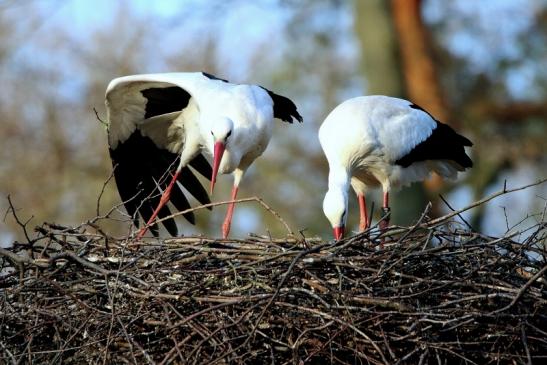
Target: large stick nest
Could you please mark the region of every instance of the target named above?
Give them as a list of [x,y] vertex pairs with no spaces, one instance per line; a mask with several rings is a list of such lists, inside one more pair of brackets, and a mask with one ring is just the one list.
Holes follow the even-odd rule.
[[299,238],[276,239],[252,236],[245,240],[222,240],[200,237],[140,241],[110,237],[90,223],[74,228],[45,224],[37,228],[34,239],[25,231],[27,242],[16,242],[12,248],[0,250],[0,363],[197,363],[265,363],[286,364],[315,363],[390,364],[464,363],[475,364],[497,363],[528,364],[547,362],[547,253],[545,249],[547,226],[543,214],[524,242],[516,242],[514,233],[495,238],[462,228],[452,220],[458,211],[444,217],[426,222],[425,216],[413,227],[393,227],[382,234],[373,230],[336,242]]

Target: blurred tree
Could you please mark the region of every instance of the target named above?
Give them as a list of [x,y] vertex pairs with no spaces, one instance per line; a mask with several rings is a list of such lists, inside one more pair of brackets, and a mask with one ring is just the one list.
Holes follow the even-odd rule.
[[[23,219],[36,216],[29,226],[47,221],[76,225],[96,215],[97,198],[112,169],[108,155],[105,130],[95,117],[94,107],[104,120],[104,92],[109,79],[131,73],[204,70],[237,82],[257,83],[291,97],[297,104],[306,122],[301,125],[277,125],[272,143],[243,180],[245,196],[259,195],[288,221],[294,230],[331,237],[328,224],[321,212],[321,203],[327,184],[327,165],[316,138],[317,129],[328,113],[343,100],[366,93],[381,93],[410,98],[444,121],[465,129],[475,143],[472,152],[476,166],[467,177],[467,191],[478,198],[502,175],[514,173],[521,165],[530,165],[537,175],[545,175],[547,165],[546,126],[547,73],[546,4],[533,0],[525,0],[517,6],[511,2],[381,1],[309,1],[262,0],[254,3],[238,0],[190,0],[180,4],[165,2],[100,1],[92,3],[68,0],[64,1],[8,1],[0,4],[0,78],[4,92],[0,94],[0,154],[0,191],[3,196],[10,194]],[[244,235],[249,231],[279,235],[286,233],[276,220],[252,203],[236,210],[234,236]],[[424,195],[405,191],[392,212],[401,214],[394,222],[411,222],[426,204]],[[181,220],[182,231],[218,235],[224,207],[203,213],[198,227],[190,227]],[[0,241],[6,242],[21,234],[9,214],[0,224]],[[124,221],[103,221],[103,228],[114,234],[125,234],[130,226],[121,209],[116,218]],[[101,214],[120,201],[112,180],[102,196]],[[229,195],[230,177],[223,177],[213,200],[222,200]],[[0,199],[0,212],[8,209],[6,199]],[[352,216],[349,226],[355,226],[356,217]],[[416,202],[401,201],[416,197]],[[474,222],[480,224],[480,212]]]
[[[534,175],[529,176],[530,180],[545,176],[547,165],[547,146],[544,142],[547,138],[547,75],[545,68],[547,57],[547,40],[546,23],[547,3],[539,1],[526,1],[525,4],[512,2],[483,4],[471,2],[448,2],[429,0],[425,11],[428,15],[428,27],[431,31],[437,64],[443,88],[447,90],[448,102],[457,113],[455,120],[472,133],[474,166],[467,178],[474,199],[479,198],[494,184],[504,184],[499,179],[508,173],[515,175],[521,167],[533,166]],[[479,230],[482,226],[486,205],[472,211],[471,224]],[[541,209],[542,204],[539,200],[537,209]]]
[[[355,1],[356,10],[355,29],[361,44],[362,54],[362,68],[365,74],[367,82],[367,94],[371,95],[378,94],[407,98],[410,93],[412,98],[417,97],[424,101],[428,99],[421,94],[422,89],[409,91],[410,87],[405,82],[406,72],[412,72],[421,67],[414,62],[404,47],[399,47],[405,40],[411,43],[404,46],[410,48],[423,41],[415,28],[420,26],[419,20],[412,23],[405,22],[406,18],[411,15],[405,1],[400,2],[394,1],[391,8],[388,2],[377,0],[372,1]],[[409,224],[417,218],[426,206],[427,198],[424,190],[421,184],[413,184],[413,185],[391,194],[392,213],[392,224]],[[402,33],[396,34],[394,24],[398,24],[401,31],[406,27],[405,31],[414,32],[412,37],[405,39],[397,39]],[[429,101],[421,105],[428,110]],[[421,57],[426,58],[422,53]],[[394,19],[399,21],[394,23]]]
[[434,117],[449,124],[450,116],[440,86],[435,63],[431,49],[431,39],[423,22],[421,12],[423,0],[391,0],[391,11],[398,41],[398,46],[406,93],[411,100],[427,109]]

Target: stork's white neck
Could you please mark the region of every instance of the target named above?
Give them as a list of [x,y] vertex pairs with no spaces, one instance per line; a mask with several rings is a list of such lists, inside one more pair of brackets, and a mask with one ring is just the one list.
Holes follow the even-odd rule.
[[219,173],[224,174],[231,173],[240,165],[241,156],[237,148],[233,148],[232,144],[228,144],[223,157],[220,164],[219,169]]
[[331,165],[329,170],[328,183],[329,190],[333,189],[337,189],[345,191],[349,190],[350,182],[350,175],[348,171],[342,166],[333,166]]
[[331,166],[329,174],[329,188],[325,196],[323,203],[323,210],[326,216],[329,220],[333,228],[344,226],[346,222],[348,205],[348,192],[350,184],[350,176],[344,167],[334,168]]

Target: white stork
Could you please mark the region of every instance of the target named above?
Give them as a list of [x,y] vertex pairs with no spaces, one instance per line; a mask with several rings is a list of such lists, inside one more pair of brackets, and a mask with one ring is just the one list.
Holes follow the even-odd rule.
[[[430,114],[418,106],[406,100],[381,95],[352,98],[337,106],[327,117],[320,128],[319,135],[320,142],[329,164],[328,189],[323,202],[323,211],[333,227],[335,240],[343,237],[348,208],[348,190],[351,185],[358,198],[360,210],[360,230],[368,229],[368,221],[365,198],[365,193],[369,187],[383,187],[383,210],[386,215],[389,211],[389,192],[394,188],[427,178],[433,170],[444,178],[455,178],[458,172],[472,166],[472,161],[465,152],[464,146],[472,146],[471,141],[455,132],[451,127],[438,121]],[[390,222],[382,221],[381,228],[385,228]]]
[[[292,100],[257,85],[234,84],[204,72],[131,75],[111,80],[106,92],[106,103],[108,119],[108,138],[115,179],[122,200],[135,225],[139,225],[137,210],[148,224],[140,230],[138,237],[142,238],[148,225],[156,237],[159,229],[152,224],[157,216],[163,218],[171,214],[166,204],[169,200],[178,211],[188,209],[190,205],[179,184],[180,184],[203,205],[210,202],[207,192],[196,177],[190,167],[211,181],[211,195],[218,172],[222,174],[233,173],[234,180],[231,198],[236,199],[239,184],[246,170],[253,161],[264,152],[271,137],[274,117],[292,124],[294,118],[301,122],[302,118]],[[234,207],[233,202],[229,206],[222,228],[224,239],[229,233]],[[161,221],[172,236],[177,235],[177,228],[173,218]],[[213,170],[203,155],[204,150],[213,155]],[[195,224],[194,214],[190,212],[184,215],[190,223]]]

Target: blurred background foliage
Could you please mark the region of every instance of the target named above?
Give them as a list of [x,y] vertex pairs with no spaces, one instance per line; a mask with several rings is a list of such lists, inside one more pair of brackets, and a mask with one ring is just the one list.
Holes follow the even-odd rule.
[[[278,125],[268,150],[250,169],[241,186],[240,197],[259,195],[298,232],[330,238],[331,230],[320,209],[329,171],[316,136],[319,125],[335,106],[346,99],[363,94],[384,94],[411,99],[476,142],[471,152],[475,167],[453,184],[433,179],[401,191],[393,200],[394,223],[407,224],[415,220],[429,199],[434,202],[434,215],[449,209],[437,198],[441,192],[455,209],[502,187],[505,179],[509,187],[529,183],[547,175],[547,2],[543,0],[388,0],[255,0],[116,1],[104,0],[0,0],[0,213],[0,244],[5,245],[23,235],[8,209],[8,193],[21,219],[31,228],[45,221],[76,225],[96,216],[98,197],[113,169],[108,156],[105,130],[95,115],[105,119],[104,92],[111,78],[136,73],[203,70],[234,82],[259,84],[294,99],[306,122],[300,125]],[[542,211],[547,193],[545,185],[500,199],[467,215],[474,228],[499,235],[528,215]],[[284,235],[283,227],[257,205],[248,204],[237,207],[231,236],[243,237],[249,232]],[[182,233],[203,233],[219,236],[225,207],[198,214],[199,225],[194,227],[180,221]],[[99,221],[109,233],[122,235],[130,228],[123,209],[114,215],[118,220]],[[106,185],[99,207],[101,215],[120,202],[112,180]],[[232,178],[223,176],[213,198],[218,201],[228,199]],[[355,228],[359,214],[352,198],[349,225]],[[368,198],[380,203],[379,191]]]

